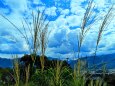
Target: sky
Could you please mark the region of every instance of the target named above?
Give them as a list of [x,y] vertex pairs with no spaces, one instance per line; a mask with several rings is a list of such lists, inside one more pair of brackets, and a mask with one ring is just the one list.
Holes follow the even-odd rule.
[[[47,21],[50,21],[49,28],[53,30],[52,31],[49,37],[49,39],[48,46],[46,51],[46,55],[50,57],[65,59],[68,58],[72,59],[74,57],[78,50],[77,45],[77,35],[80,29],[80,27],[88,2],[88,0],[0,0],[0,14],[4,15],[7,18],[15,24],[21,30],[23,30],[22,25],[23,18],[25,18],[29,21],[31,21],[30,16],[31,18],[31,13],[32,11],[36,12],[38,8],[41,12],[45,9],[45,13],[48,17]],[[19,32],[6,20],[1,16],[0,17],[0,57],[8,58],[12,58],[10,54],[17,54],[21,56],[28,53],[28,47],[26,43],[22,37],[21,37]],[[111,6],[113,4],[115,4],[115,0],[94,0],[93,5],[95,5],[95,7],[93,10],[92,18],[89,24],[93,24],[91,28],[91,29],[86,36],[83,42],[81,49],[81,55],[84,56],[88,56],[93,55],[95,49],[97,37],[97,34],[99,29],[100,23]],[[100,55],[106,54],[115,53],[115,18],[113,17],[110,24],[109,24],[107,28],[105,28],[100,42],[98,47],[98,51],[97,54]],[[94,20],[93,16],[98,16],[98,22]],[[115,9],[113,9],[113,14],[115,10]],[[115,6],[112,7],[115,8]],[[93,23],[95,21],[94,25]],[[112,15],[115,16],[114,14]]]

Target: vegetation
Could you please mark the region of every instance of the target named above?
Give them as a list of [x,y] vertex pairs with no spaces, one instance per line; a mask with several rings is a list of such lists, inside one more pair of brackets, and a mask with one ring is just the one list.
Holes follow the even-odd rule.
[[[105,75],[105,71],[103,68],[103,73],[101,77],[99,78],[93,78],[93,74],[91,72],[87,67],[82,64],[83,63],[81,59],[80,53],[81,51],[81,47],[85,38],[85,37],[93,24],[88,24],[89,21],[92,17],[92,13],[93,13],[92,9],[94,8],[92,4],[94,0],[90,0],[83,18],[80,31],[77,38],[78,38],[78,59],[76,64],[75,64],[73,69],[71,68],[67,62],[68,61],[53,60],[49,60],[45,55],[46,50],[48,41],[48,37],[50,33],[48,26],[50,22],[47,22],[47,18],[45,17],[44,16],[44,12],[40,13],[39,10],[36,16],[33,12],[32,15],[33,20],[32,27],[24,18],[24,22],[22,22],[23,27],[24,29],[24,33],[13,23],[8,19],[4,16],[2,15],[5,19],[11,23],[20,33],[22,35],[26,42],[29,47],[29,54],[27,55],[25,55],[20,59],[19,60],[17,55],[13,56],[14,59],[13,64],[14,65],[12,69],[0,69],[0,86],[108,86],[108,84],[106,81],[108,80],[106,76]],[[94,57],[94,68],[96,68],[95,61],[97,49],[102,36],[102,33],[108,24],[110,19],[111,19],[112,11],[113,6],[112,6],[107,13],[104,18],[100,25],[98,34],[97,39],[95,52]],[[29,32],[27,35],[27,28],[29,31]],[[29,34],[31,35],[29,37],[28,34]],[[39,56],[38,54],[39,52]]]
[[[14,64],[14,68],[12,69],[5,69],[8,71],[6,71],[2,69],[2,71],[5,71],[0,73],[2,73],[1,77],[1,81],[0,84],[4,86],[4,85],[8,85],[13,86],[11,85],[20,86],[47,86],[45,85],[52,86],[87,86],[85,85],[91,86],[95,86],[91,84],[103,84],[103,86],[106,86],[104,81],[95,81],[90,77],[91,76],[87,74],[89,73],[83,73],[82,69],[81,68],[80,63],[79,61],[77,65],[76,66],[76,71],[73,72],[73,68],[72,70],[69,65],[68,65],[66,61],[52,60],[54,61],[50,60],[46,60],[47,62],[47,64],[45,64],[50,66],[43,70],[42,72],[41,69],[41,64],[37,65],[40,67],[36,68],[34,65],[34,71],[29,69],[31,69],[30,62],[29,65],[26,65],[26,61],[24,62],[23,60],[23,64],[21,64],[17,62]],[[52,63],[52,65],[48,65],[51,63]],[[37,57],[39,60],[39,61],[41,60]],[[95,85],[98,86],[100,85]]]

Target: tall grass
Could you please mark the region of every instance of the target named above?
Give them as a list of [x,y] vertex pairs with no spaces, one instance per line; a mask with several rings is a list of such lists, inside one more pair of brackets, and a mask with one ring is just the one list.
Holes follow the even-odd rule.
[[62,86],[62,78],[61,80],[62,76],[61,78],[62,69],[61,71],[63,62],[61,61],[57,61],[55,66],[57,67],[54,69],[54,73],[53,78],[54,76],[53,81],[53,86]]
[[[44,10],[41,14],[39,10],[37,14],[36,14],[32,12],[32,25],[30,25],[28,21],[27,21],[25,18],[23,23],[22,21],[23,31],[24,29],[23,33],[15,24],[16,23],[14,23],[10,20],[4,16],[2,14],[1,16],[6,19],[9,23],[15,27],[13,28],[16,28],[23,37],[25,39],[26,43],[29,47],[29,52],[31,56],[33,61],[35,62],[36,58],[36,56],[39,52],[41,57],[40,57],[42,72],[44,69],[44,58],[45,54],[48,41],[48,39],[50,32],[48,28],[49,22],[48,20],[47,22],[47,16],[44,16]],[[28,34],[32,35],[29,37]]]
[[19,64],[18,57],[19,56],[16,55],[12,56],[14,60],[13,62],[13,66],[14,78],[16,83],[15,86],[19,86],[20,84],[20,71]]
[[41,57],[40,57],[42,72],[44,69],[44,58],[47,45],[49,34],[50,33],[48,28],[49,22],[46,22],[46,19],[48,18],[44,17],[44,11],[41,13],[38,12],[38,15],[34,15],[34,12],[33,15],[33,21],[34,33],[33,37],[34,39],[33,44],[34,48],[33,53],[37,54],[39,48],[40,52]]
[[[91,25],[88,25],[89,20],[93,17],[92,16],[93,11],[92,11],[94,7],[93,4],[93,0],[89,0],[89,2],[85,12],[84,15],[83,20],[82,18],[81,26],[79,34],[77,34],[78,44],[77,42],[78,46],[77,47],[78,49],[77,54],[78,52],[77,58],[80,58],[81,58],[80,54],[82,45],[86,35],[91,28]],[[73,74],[74,86],[80,86],[81,82],[81,81],[84,82],[83,84],[82,82],[82,85],[84,86],[85,83],[84,81],[87,81],[85,79],[85,77],[82,77],[81,70],[81,63],[80,59],[78,59],[78,60],[77,64],[74,64],[74,68],[73,72],[72,76]],[[74,56],[76,56],[75,54]]]
[[25,86],[29,86],[28,85],[30,74],[30,65],[29,65],[25,68],[26,76]]
[[[7,18],[6,17],[2,15],[2,17],[3,17],[16,28],[23,37],[29,47],[29,53],[34,63],[33,62],[33,67],[36,60],[36,56],[39,52],[40,54],[41,69],[40,70],[36,69],[32,79],[34,79],[33,77],[34,77],[39,80],[37,84],[33,82],[32,81],[33,86],[47,86],[45,85],[52,86],[86,86],[88,83],[88,86],[106,86],[106,83],[104,83],[104,80],[99,80],[101,79],[95,80],[94,80],[89,76],[86,75],[87,71],[87,68],[84,68],[85,70],[83,70],[83,65],[82,64],[81,59],[78,59],[78,62],[74,65],[74,69],[73,70],[67,67],[63,67],[63,61],[57,61],[55,65],[55,68],[50,68],[46,70],[44,70],[45,65],[45,60],[44,58],[47,46],[48,41],[48,37],[50,33],[49,28],[48,30],[49,21],[47,21],[47,17],[44,16],[44,11],[41,13],[38,11],[37,15],[32,12],[32,25],[29,24],[28,21],[24,19],[24,23],[23,21],[22,24],[24,32],[23,32],[13,23]],[[76,57],[80,58],[83,57],[79,54],[81,53],[81,48],[86,35],[91,28],[92,24],[88,24],[92,17],[94,5],[93,7],[93,0],[89,0],[89,2],[82,21],[80,31],[78,35],[78,56]],[[100,25],[96,43],[95,53],[94,57],[94,61],[95,61],[96,53],[98,49],[98,46],[100,42],[102,35],[102,34],[104,30],[110,22],[112,11],[113,6],[112,6],[107,13],[102,21]],[[15,86],[20,86],[20,72],[19,63],[17,59],[19,57],[15,56],[14,63],[14,72]],[[30,78],[30,65],[25,68],[26,76],[24,85],[26,86],[29,86],[30,81],[28,80],[32,80]],[[27,31],[29,31],[30,36],[28,36]],[[86,82],[89,80],[89,83]],[[88,76],[88,80],[87,78]],[[96,18],[95,19],[96,21]],[[94,63],[95,65],[95,62]],[[86,71],[86,74],[85,72]],[[48,74],[50,75],[47,75]],[[103,75],[104,77],[104,74]],[[36,83],[36,80],[35,81]]]
[[98,48],[98,46],[102,37],[104,31],[110,23],[112,21],[113,15],[113,4],[110,9],[108,11],[104,17],[104,18],[100,24],[100,25],[97,38],[96,45],[95,49],[94,56],[93,64],[95,65],[95,60]]
[[[84,40],[86,35],[91,28],[92,24],[90,24],[88,25],[89,20],[91,20],[93,12],[94,11],[92,11],[94,7],[93,4],[93,0],[89,0],[89,2],[87,8],[85,12],[81,26],[81,28],[77,38],[78,38],[78,48],[77,46],[78,50],[78,56],[76,57],[80,58],[83,56],[80,56],[80,55],[82,44]],[[113,9],[112,11],[113,7],[113,5],[108,11],[104,18],[100,24],[98,35],[96,43],[95,53],[93,63],[94,63],[97,51],[98,46],[102,36],[102,34],[104,30],[107,26],[108,25],[110,24],[110,20],[111,20],[113,16],[112,17]],[[73,78],[74,82],[74,86],[84,86],[86,85],[86,81],[87,81],[86,77],[81,71],[81,67],[80,69],[81,65],[81,62],[79,58],[77,64],[74,65]],[[99,81],[97,80],[95,83],[92,79],[89,85],[90,86],[96,86],[94,85],[99,86],[103,86],[101,85],[105,86],[107,84],[105,83],[103,84],[104,81],[103,80]],[[105,75],[104,71],[105,71],[103,68],[103,79],[104,77],[104,73]],[[94,69],[96,69],[95,67],[97,66],[95,65],[94,64]],[[96,18],[96,16],[94,20],[97,21]],[[87,72],[87,69],[86,70]]]
[[[81,55],[80,57],[81,48],[86,35],[91,28],[91,23],[89,26],[88,24],[89,20],[91,20],[93,12],[93,8],[94,8],[93,4],[93,0],[89,0],[89,2],[85,12],[84,15],[83,19],[82,19],[80,31],[78,35],[77,34],[78,43],[78,47],[77,45],[78,50],[78,54],[77,58],[79,58],[83,57]],[[82,73],[81,72],[81,60],[79,59],[78,60],[77,64],[74,64],[74,68],[73,72],[72,76],[73,74],[73,79],[74,81],[72,86],[85,86],[86,82],[86,76]]]
[[[29,52],[34,63],[32,64],[34,65],[36,58],[37,53],[40,53],[41,70],[43,73],[45,61],[44,58],[47,45],[48,39],[50,32],[48,28],[49,22],[48,20],[47,22],[47,18],[48,17],[44,16],[44,10],[41,14],[39,10],[37,14],[34,14],[32,11],[32,25],[30,25],[28,21],[25,18],[23,23],[23,20],[22,22],[23,30],[24,30],[23,32],[10,20],[4,16],[2,14],[2,17],[6,19],[9,23],[15,27],[13,28],[16,28],[23,37],[26,43],[29,47]],[[17,59],[14,64],[14,69],[16,80],[16,86],[19,86],[19,77],[20,79],[19,75],[20,77],[19,72],[19,65],[17,61]],[[26,75],[26,81],[25,86],[28,86],[29,74],[30,68],[29,66],[25,69]],[[32,35],[30,36],[30,38],[28,34]]]
[[[83,17],[81,24],[81,26],[79,34],[76,35],[78,35],[77,40],[78,38],[78,48],[77,46],[78,50],[78,56],[76,57],[80,58],[80,53],[82,45],[86,35],[91,28],[91,25],[93,24],[89,24],[88,26],[88,23],[92,18],[94,6],[93,5],[93,0],[89,0],[89,2]],[[96,20],[96,18],[94,18],[94,23]]]

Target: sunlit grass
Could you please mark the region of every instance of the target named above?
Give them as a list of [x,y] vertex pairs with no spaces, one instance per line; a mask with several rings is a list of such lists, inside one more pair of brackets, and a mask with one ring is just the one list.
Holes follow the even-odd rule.
[[[87,86],[85,85],[92,86],[107,86],[107,84],[104,80],[104,79],[98,79],[94,80],[92,77],[92,74],[90,74],[90,70],[85,66],[82,64],[82,60],[80,58],[83,56],[80,56],[81,50],[82,45],[86,36],[88,32],[89,31],[90,31],[92,24],[91,25],[87,25],[89,21],[92,17],[93,12],[92,9],[94,8],[93,4],[93,0],[90,0],[88,4],[87,8],[82,21],[80,31],[77,37],[78,39],[78,46],[76,46],[78,49],[77,53],[78,53],[77,57],[78,57],[77,63],[75,64],[73,69],[67,66],[63,66],[64,61],[60,61],[58,60],[54,63],[54,67],[52,68],[45,69],[45,59],[44,59],[48,41],[48,39],[50,32],[48,28],[49,22],[45,16],[44,17],[44,12],[40,13],[39,10],[37,14],[34,14],[32,11],[32,25],[29,24],[27,20],[24,19],[24,22],[22,22],[24,33],[20,30],[17,26],[4,16],[2,15],[6,20],[10,23],[18,30],[25,40],[25,41],[29,47],[29,53],[31,56],[33,63],[32,69],[30,65],[29,65],[23,68],[25,68],[23,72],[25,72],[25,76],[23,76],[25,80],[24,81],[19,77],[23,77],[19,74],[22,72],[20,68],[20,64],[17,55],[12,58],[14,58],[13,71],[14,84],[12,85],[19,86]],[[100,24],[99,30],[97,36],[95,52],[94,59],[94,68],[96,69],[95,61],[96,55],[101,38],[104,30],[110,22],[112,11],[113,5],[109,10]],[[36,60],[36,56],[39,52],[40,53],[40,57],[41,69],[35,69],[34,64]],[[103,78],[105,77],[105,68],[103,65]],[[36,71],[30,77],[30,71],[34,70],[33,69]],[[28,36],[27,31],[30,31],[28,32],[31,36],[30,37]],[[9,85],[10,86],[9,83],[5,83],[5,85]],[[75,56],[74,58],[76,58]]]

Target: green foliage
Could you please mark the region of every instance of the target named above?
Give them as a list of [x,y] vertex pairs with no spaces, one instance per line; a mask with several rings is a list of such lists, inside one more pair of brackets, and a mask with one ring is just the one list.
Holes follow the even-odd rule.
[[[12,70],[13,72],[13,69],[1,69],[0,72],[0,86],[107,86],[107,83],[103,80],[105,79],[97,78],[96,80],[91,77],[91,75],[88,75],[87,72],[84,73],[81,68],[82,67],[80,63],[80,59],[77,65],[76,63],[75,69],[74,67],[74,70],[69,67],[65,66],[62,66],[63,61],[61,62],[57,61],[56,66],[55,64],[55,68],[50,68],[46,69],[43,71],[40,70],[42,69],[35,69],[35,70],[34,74],[33,72],[30,78],[29,76],[28,82],[24,82],[27,80],[23,81],[22,79],[19,80],[19,84],[15,84],[18,83],[14,81],[14,83],[10,83],[11,81],[9,80],[8,82],[3,80],[2,82],[1,80],[3,76],[4,73],[4,77],[8,77],[9,74],[7,72]],[[17,78],[14,76],[16,75],[12,73],[15,78]],[[20,72],[22,72],[21,70]]]
[[[33,60],[32,67],[29,63],[27,67],[26,63],[24,66],[26,67],[24,69],[19,66],[18,59],[16,59],[14,62],[14,68],[12,69],[0,69],[0,86],[107,86],[107,84],[104,80],[104,79],[98,79],[94,80],[91,76],[93,75],[89,74],[89,76],[87,73],[88,69],[84,67],[81,61],[79,59],[76,65],[74,65],[74,69],[71,69],[71,68],[67,66],[63,66],[64,61],[57,61],[55,65],[55,67],[50,67],[46,69],[45,68],[46,65],[44,64],[46,63],[45,58],[45,54],[47,46],[48,38],[50,32],[48,29],[49,22],[45,22],[47,21],[45,17],[44,16],[44,11],[42,14],[39,12],[35,15],[36,14],[32,13],[33,20],[32,27],[28,23],[26,20],[24,20],[26,25],[24,25],[23,21],[22,24],[24,29],[24,33],[13,23],[8,19],[4,16],[2,14],[3,18],[4,18],[9,22],[18,30],[25,40],[28,46],[29,46],[29,51],[31,56],[32,62]],[[87,33],[91,28],[92,25],[88,25],[88,27],[86,27],[88,23],[89,19],[90,21],[92,17],[93,5],[93,0],[89,0],[89,2],[85,13],[83,19],[79,33],[78,35],[77,33],[78,39],[78,49],[77,54],[78,52],[78,58],[80,58],[81,50],[81,48]],[[108,24],[111,17],[112,8],[110,8],[110,9],[106,15],[105,15],[104,19],[100,25],[100,26],[97,39],[95,52],[94,59],[94,70],[95,68],[95,59],[96,53],[98,49],[98,45],[99,45],[102,34],[104,30]],[[41,68],[35,68],[34,65],[36,60],[36,56],[38,52],[40,53],[40,60]],[[29,30],[29,32],[30,38],[27,34],[27,31]],[[103,72],[103,78],[105,77],[105,72]],[[28,30],[26,30],[26,27],[28,27]],[[105,71],[105,68],[102,69]],[[31,39],[33,40],[28,40]],[[47,61],[50,62],[52,61]],[[17,56],[15,57],[17,58]],[[33,70],[34,68],[34,72]],[[32,70],[32,74],[31,72]],[[14,72],[11,72],[12,71]]]

